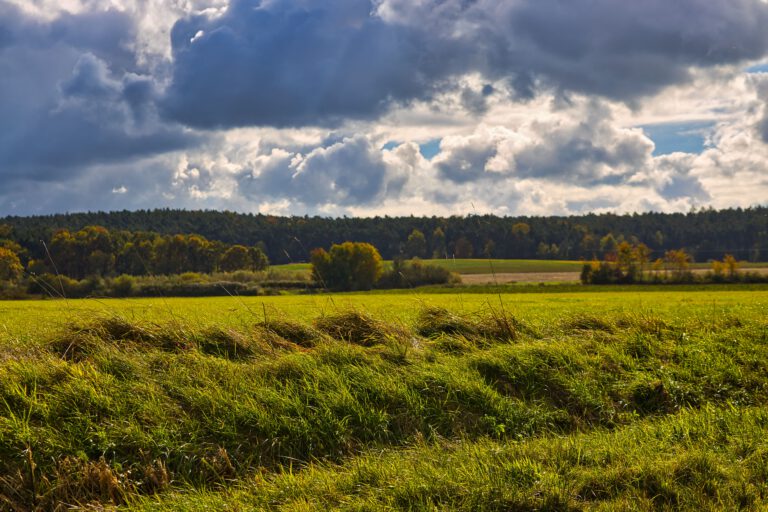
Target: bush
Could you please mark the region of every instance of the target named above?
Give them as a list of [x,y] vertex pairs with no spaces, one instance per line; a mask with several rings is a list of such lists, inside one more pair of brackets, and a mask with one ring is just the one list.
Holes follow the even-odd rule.
[[135,280],[132,276],[126,275],[122,275],[115,278],[109,283],[109,294],[116,297],[127,297],[132,295],[135,290]]
[[385,272],[378,281],[376,287],[384,289],[393,288],[409,288],[419,286],[460,283],[461,280],[458,274],[451,272],[446,268],[435,265],[426,264],[417,258],[415,258],[410,261],[406,261],[399,259],[394,259],[392,269]]
[[57,276],[52,274],[47,273],[40,276],[34,276],[30,279],[28,287],[28,292],[34,294],[39,294],[54,297],[77,298],[84,298],[100,292],[104,292],[104,281],[96,276],[79,281],[62,275]]
[[342,244],[334,244],[329,253],[322,249],[316,249],[311,252],[312,274],[314,279],[325,287],[333,290],[342,291],[370,290],[382,274],[382,259],[377,249],[368,243],[346,242]]

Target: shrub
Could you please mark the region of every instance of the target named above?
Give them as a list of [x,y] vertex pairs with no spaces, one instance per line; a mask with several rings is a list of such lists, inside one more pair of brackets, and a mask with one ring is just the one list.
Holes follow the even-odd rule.
[[109,287],[110,289],[110,295],[117,297],[127,297],[133,294],[135,290],[135,280],[132,276],[126,275],[121,275],[112,280]]
[[314,279],[327,288],[339,291],[370,290],[382,274],[382,259],[377,249],[370,244],[355,242],[346,242],[342,244],[334,244],[328,253],[323,249],[316,249],[311,252],[312,274]]
[[392,269],[384,272],[377,284],[377,288],[409,288],[419,286],[460,283],[461,280],[458,274],[451,272],[446,268],[435,265],[426,264],[417,258],[415,258],[410,261],[406,261],[399,259],[394,259]]

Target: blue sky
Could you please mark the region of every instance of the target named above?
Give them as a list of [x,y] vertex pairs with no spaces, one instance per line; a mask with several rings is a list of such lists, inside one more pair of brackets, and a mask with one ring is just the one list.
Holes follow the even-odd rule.
[[712,121],[694,121],[681,123],[668,123],[640,126],[646,134],[655,144],[654,156],[668,155],[677,152],[700,154],[704,151],[707,136],[713,129],[716,124]]
[[612,0],[521,0],[513,2],[446,0],[191,0],[180,2],[153,0],[0,1],[0,215],[163,207],[228,209],[279,214],[366,215],[497,213],[503,215],[559,215],[592,211],[686,211],[695,206],[731,207],[764,203],[768,188],[768,4],[765,0],[649,0],[629,3]]

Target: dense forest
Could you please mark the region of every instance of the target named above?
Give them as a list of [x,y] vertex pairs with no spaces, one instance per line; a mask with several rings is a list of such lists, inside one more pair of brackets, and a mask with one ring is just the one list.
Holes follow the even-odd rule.
[[273,264],[308,261],[311,249],[348,241],[368,242],[378,248],[384,258],[390,259],[400,255],[423,257],[485,257],[539,259],[589,259],[614,250],[621,241],[646,244],[651,252],[650,258],[661,257],[666,250],[683,248],[696,262],[716,259],[730,253],[740,260],[755,261],[768,258],[768,207],[720,210],[704,209],[683,214],[648,213],[623,215],[598,214],[564,217],[499,217],[490,215],[441,218],[437,217],[380,217],[366,218],[280,217],[270,215],[212,211],[157,210],[81,213],[28,217],[7,217],[0,220],[0,225],[5,225],[5,236],[21,246],[28,258],[45,261],[47,257],[42,241],[50,242],[62,228],[74,233],[88,226],[102,226],[112,233],[150,233],[162,235],[193,234],[214,242],[261,248]]

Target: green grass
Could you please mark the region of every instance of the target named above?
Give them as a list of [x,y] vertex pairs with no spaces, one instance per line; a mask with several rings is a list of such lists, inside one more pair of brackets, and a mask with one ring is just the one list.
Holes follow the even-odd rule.
[[[571,272],[579,272],[584,263],[577,261],[541,260],[511,260],[489,259],[430,259],[425,261],[430,264],[446,268],[453,272],[461,274],[517,273]],[[312,267],[308,262],[284,265],[276,265],[270,268],[286,271],[309,271]],[[385,261],[385,266],[391,266],[391,261]]]
[[[580,272],[584,263],[580,261],[556,260],[528,260],[506,259],[431,259],[425,261],[430,264],[444,267],[454,272],[461,274],[524,273],[575,272]],[[311,268],[310,263],[294,263],[296,264],[278,265],[270,267],[275,270],[295,272],[309,272]],[[763,262],[743,262],[739,268],[743,269],[766,268],[768,263]],[[711,263],[693,263],[691,267],[697,269],[711,269]],[[386,266],[392,265],[390,261],[385,261]]]
[[0,303],[0,509],[45,510],[61,505],[111,504],[139,510],[271,509],[276,510],[471,510],[762,509],[768,496],[768,409],[768,291],[709,287],[695,291],[664,290],[489,295],[473,294],[356,294],[321,296],[112,301],[37,301]]
[[539,510],[764,510],[768,493],[768,413],[762,408],[735,409],[706,407],[698,411],[688,410],[660,421],[644,420],[624,429],[508,443],[488,439],[460,443],[447,441],[421,442],[411,449],[360,456],[342,465],[316,464],[301,472],[284,472],[258,477],[227,492],[185,491],[154,499],[140,499],[130,508],[143,511],[174,510],[186,511],[251,509],[270,510],[455,510],[478,511]]
[[84,318],[118,315],[138,322],[178,323],[198,328],[214,325],[244,329],[256,322],[275,317],[287,317],[293,320],[307,322],[319,316],[357,307],[389,321],[408,324],[413,322],[419,310],[426,306],[437,306],[464,312],[501,306],[522,317],[546,323],[559,316],[587,310],[599,315],[642,310],[663,314],[706,315],[731,310],[738,314],[755,315],[768,303],[768,285],[603,286],[559,285],[519,285],[422,289],[340,294],[295,295],[258,297],[160,298],[18,301],[0,301],[0,340],[15,340],[20,343],[32,343]]

